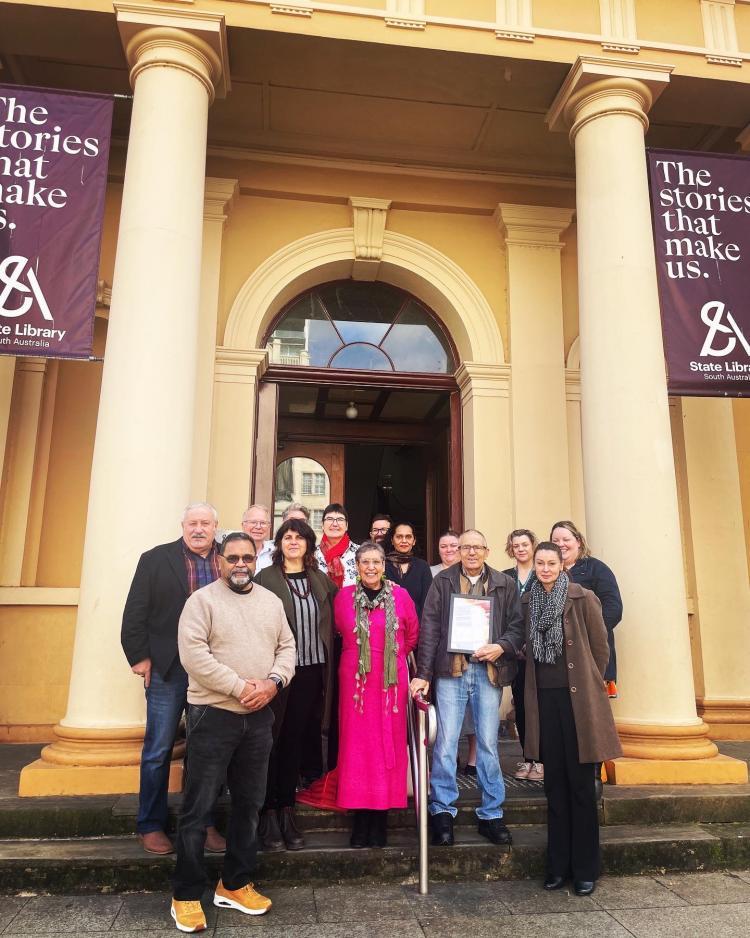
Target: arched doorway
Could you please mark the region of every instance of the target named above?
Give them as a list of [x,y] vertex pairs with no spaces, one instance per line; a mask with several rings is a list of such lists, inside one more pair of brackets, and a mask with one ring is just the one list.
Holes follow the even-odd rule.
[[373,513],[383,513],[413,521],[428,558],[435,561],[438,534],[448,526],[462,527],[460,399],[454,374],[457,364],[456,350],[431,309],[407,291],[383,282],[339,280],[312,287],[285,304],[263,337],[270,363],[260,386],[257,459],[273,459],[273,470],[256,472],[254,500],[273,504],[279,516],[292,489],[313,512],[313,526],[322,507],[316,486],[343,500],[350,514],[350,530],[354,540],[366,538]]

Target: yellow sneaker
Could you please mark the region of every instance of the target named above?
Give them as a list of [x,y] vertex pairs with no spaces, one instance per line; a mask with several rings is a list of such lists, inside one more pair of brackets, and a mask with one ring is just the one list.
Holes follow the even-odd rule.
[[263,915],[273,906],[271,900],[263,896],[254,889],[252,882],[237,890],[227,890],[220,879],[216,888],[214,898],[214,905],[221,908],[231,908],[252,915]]
[[206,919],[200,901],[180,901],[173,898],[171,908],[171,915],[175,922],[177,929],[183,932],[191,933],[205,930],[207,926]]

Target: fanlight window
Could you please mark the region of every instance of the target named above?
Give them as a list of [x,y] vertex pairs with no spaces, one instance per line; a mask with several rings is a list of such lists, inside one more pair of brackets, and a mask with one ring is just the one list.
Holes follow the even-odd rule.
[[455,367],[452,351],[437,324],[420,302],[405,292],[387,284],[342,281],[318,287],[294,301],[282,316],[266,343],[273,364],[356,370],[429,373],[452,373]]

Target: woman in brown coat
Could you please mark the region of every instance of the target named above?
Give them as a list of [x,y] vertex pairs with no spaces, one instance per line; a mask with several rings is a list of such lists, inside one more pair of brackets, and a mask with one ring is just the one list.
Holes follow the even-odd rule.
[[570,581],[564,570],[560,547],[550,542],[541,542],[534,551],[534,569],[537,581],[522,599],[526,626],[526,730],[525,753],[529,758],[545,763],[544,785],[548,803],[548,834],[546,890],[559,889],[572,876],[576,895],[591,895],[600,869],[598,820],[593,765],[622,754],[604,683],[604,674],[609,658],[609,647],[599,599],[590,591]]

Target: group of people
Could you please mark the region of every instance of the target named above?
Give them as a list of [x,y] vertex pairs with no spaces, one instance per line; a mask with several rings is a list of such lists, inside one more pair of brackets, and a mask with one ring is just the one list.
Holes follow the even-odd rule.
[[[407,807],[407,695],[431,695],[437,711],[437,732],[432,761],[429,809],[433,846],[451,846],[458,799],[457,758],[461,733],[469,734],[469,771],[476,775],[482,803],[476,810],[478,832],[496,845],[513,841],[503,818],[505,788],[498,753],[501,691],[511,684],[523,755],[516,777],[543,780],[549,807],[546,889],[560,888],[571,876],[578,895],[592,892],[600,869],[596,787],[600,763],[621,753],[607,698],[616,680],[613,631],[623,612],[616,580],[607,566],[591,556],[584,537],[569,520],[554,524],[549,541],[540,542],[527,528],[510,532],[506,548],[515,565],[502,573],[488,564],[489,546],[479,530],[446,531],[437,543],[441,562],[432,568],[419,556],[415,526],[375,515],[368,540],[358,546],[350,540],[345,506],[331,503],[324,511],[319,545],[304,505],[290,504],[272,540],[270,512],[259,504],[247,508],[240,529],[219,537],[216,510],[201,502],[185,509],[180,540],[148,550],[139,560],[123,614],[122,643],[132,671],[143,680],[147,706],[137,829],[147,852],[177,854],[171,913],[179,930],[189,932],[205,929],[203,850],[226,853],[213,904],[255,915],[266,913],[272,902],[255,890],[251,878],[259,842],[263,850],[301,849],[305,842],[293,812],[300,779],[323,775],[335,781],[335,806],[352,812],[351,847],[386,846],[388,809]],[[451,648],[451,618],[454,597],[482,597],[488,610],[486,641],[470,653]],[[168,837],[167,791],[172,747],[185,709],[186,743],[184,795],[175,844]],[[225,841],[213,823],[214,804],[226,784],[232,807]],[[417,667],[410,682],[408,657],[414,651]]]

